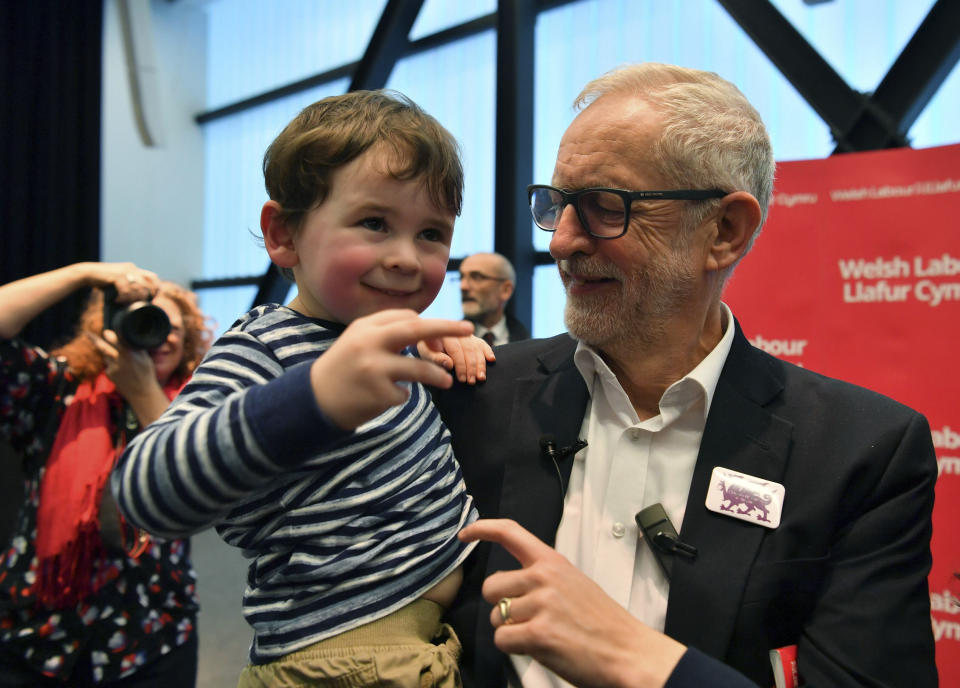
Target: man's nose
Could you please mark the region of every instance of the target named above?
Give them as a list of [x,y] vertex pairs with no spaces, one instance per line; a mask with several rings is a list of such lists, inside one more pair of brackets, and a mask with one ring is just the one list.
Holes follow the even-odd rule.
[[567,258],[576,253],[592,253],[596,239],[590,235],[580,221],[575,208],[571,203],[563,208],[555,231],[553,232],[549,246],[549,251],[552,257],[557,260]]

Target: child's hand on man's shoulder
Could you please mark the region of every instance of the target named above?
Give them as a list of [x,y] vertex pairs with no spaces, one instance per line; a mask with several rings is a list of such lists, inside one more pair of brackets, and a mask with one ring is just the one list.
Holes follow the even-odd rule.
[[430,341],[425,340],[418,342],[418,350],[421,357],[454,372],[458,381],[472,384],[486,380],[486,363],[495,361],[495,356],[489,344],[481,338],[471,335],[457,337],[449,336]]

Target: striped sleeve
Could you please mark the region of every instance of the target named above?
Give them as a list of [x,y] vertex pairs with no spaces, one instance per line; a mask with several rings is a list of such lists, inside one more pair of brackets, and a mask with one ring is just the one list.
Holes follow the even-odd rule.
[[274,478],[316,454],[326,441],[332,441],[346,434],[331,424],[318,409],[309,381],[310,362],[319,354],[316,345],[298,361],[295,354],[282,361],[275,355],[284,333],[281,327],[269,331],[273,341],[263,342],[256,331],[234,328],[216,343],[189,383],[162,416],[133,439],[120,458],[112,476],[112,488],[122,513],[130,523],[162,537],[183,537],[218,523],[231,509],[253,497]]

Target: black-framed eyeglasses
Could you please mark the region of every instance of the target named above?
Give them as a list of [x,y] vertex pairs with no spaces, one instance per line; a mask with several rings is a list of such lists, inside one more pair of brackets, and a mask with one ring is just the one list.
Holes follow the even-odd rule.
[[529,205],[535,224],[541,229],[551,232],[556,230],[564,209],[568,204],[573,204],[581,225],[590,235],[602,239],[614,239],[624,235],[628,229],[632,202],[639,200],[702,200],[725,197],[728,193],[718,189],[696,190],[691,189],[636,191],[608,188],[588,188],[570,192],[547,185],[531,185],[527,188]]
[[458,273],[452,276],[453,281],[469,281],[475,283],[490,281],[495,281],[500,282],[505,281],[509,278],[491,276],[478,271],[471,271],[466,273]]

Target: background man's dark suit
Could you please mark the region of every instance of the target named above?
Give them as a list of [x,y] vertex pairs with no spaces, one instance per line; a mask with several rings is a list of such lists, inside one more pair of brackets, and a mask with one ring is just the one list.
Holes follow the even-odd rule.
[[[873,392],[832,380],[775,359],[751,346],[739,329],[719,381],[705,429],[679,537],[699,550],[695,562],[677,558],[673,566],[665,633],[731,665],[764,687],[773,685],[768,649],[799,643],[801,677],[807,685],[828,687],[875,685],[923,687],[937,685],[926,578],[930,565],[930,522],[937,468],[928,424],[920,414]],[[513,518],[552,546],[562,510],[562,498],[573,459],[561,460],[559,473],[539,449],[541,434],[553,433],[560,448],[576,441],[589,395],[573,362],[574,340],[562,335],[546,340],[529,340],[500,348],[486,384],[436,393],[437,404],[453,435],[453,445],[482,517]],[[491,606],[480,598],[480,584],[493,571],[519,567],[503,549],[483,542],[468,562],[466,581],[448,617],[465,645],[464,676],[466,685],[502,685],[504,658],[492,644]],[[715,465],[783,483],[786,491],[781,524],[776,531],[713,513],[704,507],[710,475]]]
[[524,324],[518,319],[506,312],[505,316],[508,333],[509,341],[513,342],[525,340],[530,338],[529,332]]

